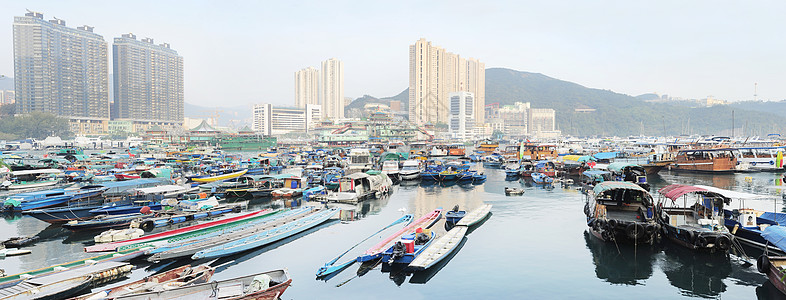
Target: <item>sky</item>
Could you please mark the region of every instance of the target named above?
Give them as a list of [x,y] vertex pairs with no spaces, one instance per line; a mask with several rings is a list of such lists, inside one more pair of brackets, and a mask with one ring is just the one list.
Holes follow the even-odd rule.
[[633,95],[656,93],[679,97],[700,99],[708,96],[731,101],[752,100],[756,82],[758,100],[786,100],[786,41],[784,37],[786,1],[438,1],[145,1],[34,1],[0,0],[0,36],[0,74],[13,78],[13,16],[23,16],[27,9],[43,13],[46,20],[56,17],[65,20],[69,27],[89,25],[111,45],[112,38],[131,32],[139,38],[150,37],[158,44],[166,42],[184,58],[185,102],[204,106],[240,106],[258,103],[294,105],[294,72],[310,66],[319,68],[321,61],[334,57],[345,62],[345,96],[355,98],[368,94],[377,97],[394,96],[408,87],[408,47],[422,37],[460,56],[478,58],[489,68],[498,67],[537,73],[595,88]]

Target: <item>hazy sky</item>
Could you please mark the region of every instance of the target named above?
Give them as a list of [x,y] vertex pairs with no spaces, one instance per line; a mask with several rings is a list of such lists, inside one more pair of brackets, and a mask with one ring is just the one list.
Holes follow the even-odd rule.
[[138,38],[151,37],[158,43],[167,42],[185,58],[185,102],[208,106],[231,106],[267,102],[291,106],[294,101],[294,71],[310,66],[318,67],[321,61],[334,56],[345,63],[345,96],[354,98],[367,94],[379,97],[396,95],[408,86],[408,46],[421,37],[462,56],[479,58],[488,67],[502,67],[538,73],[588,86],[633,95],[653,92],[691,98],[715,97],[734,101],[752,99],[754,83],[758,83],[759,99],[786,100],[786,17],[786,1],[470,1],[64,1],[34,1],[0,0],[0,52],[0,74],[13,77],[12,25],[14,16],[24,15],[26,8],[44,13],[46,21],[54,17],[66,20],[68,26],[90,25],[110,43],[114,37],[132,31]]

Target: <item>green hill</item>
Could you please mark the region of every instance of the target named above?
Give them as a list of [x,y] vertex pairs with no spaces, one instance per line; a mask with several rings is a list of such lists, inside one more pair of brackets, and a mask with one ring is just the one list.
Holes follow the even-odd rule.
[[[719,134],[732,128],[732,111],[735,110],[735,127],[740,128],[746,123],[752,134],[783,133],[786,128],[786,121],[784,117],[768,113],[750,111],[728,106],[689,108],[662,103],[648,103],[634,97],[605,90],[589,88],[573,83],[552,78],[542,74],[523,72],[501,68],[486,69],[486,104],[498,102],[502,105],[512,104],[517,101],[530,102],[533,108],[551,108],[556,110],[557,126],[566,134],[583,136],[596,135],[630,135]],[[594,108],[594,112],[575,112],[577,107],[584,108]]]

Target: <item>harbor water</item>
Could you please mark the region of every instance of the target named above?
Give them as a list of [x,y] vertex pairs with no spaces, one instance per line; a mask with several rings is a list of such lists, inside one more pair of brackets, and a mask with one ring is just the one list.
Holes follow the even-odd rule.
[[[218,267],[213,279],[221,280],[279,268],[287,268],[294,282],[282,299],[651,299],[708,298],[744,299],[786,299],[755,267],[756,249],[744,248],[754,265],[745,262],[735,255],[714,255],[690,252],[664,240],[654,245],[619,245],[602,242],[587,233],[586,219],[582,211],[585,199],[577,185],[545,187],[526,180],[506,180],[504,170],[487,170],[488,179],[484,184],[454,185],[426,184],[409,182],[396,186],[390,196],[353,205],[338,205],[356,213],[357,221],[332,220],[298,235],[265,247],[209,262]],[[492,215],[480,226],[470,231],[455,254],[446,261],[424,272],[409,274],[395,270],[384,273],[378,266],[358,276],[359,264],[355,264],[328,280],[318,280],[314,275],[318,268],[363,239],[407,213],[420,217],[438,207],[448,210],[458,204],[462,210],[471,210],[484,203],[493,204]],[[27,216],[6,214],[0,224],[0,240],[17,235],[39,235],[41,239],[29,255],[0,259],[0,268],[11,274],[96,255],[83,252],[83,247],[91,244],[96,232],[75,234]],[[744,206],[765,210],[784,211],[784,189],[776,185],[777,173],[707,174],[677,174],[665,170],[649,178],[653,192],[668,184],[697,184],[773,196],[769,199],[745,201]],[[135,259],[137,266],[128,281],[190,261],[162,262],[154,265]],[[254,199],[249,209],[284,206],[284,202],[265,199]],[[526,189],[522,196],[504,196],[504,187],[520,187]],[[356,249],[361,252],[381,239],[388,231],[377,235]],[[443,220],[433,227],[444,234]],[[740,203],[732,202],[729,208],[740,208]]]

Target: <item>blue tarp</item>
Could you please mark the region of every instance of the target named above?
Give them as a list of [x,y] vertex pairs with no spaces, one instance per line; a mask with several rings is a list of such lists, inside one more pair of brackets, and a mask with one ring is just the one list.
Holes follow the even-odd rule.
[[608,159],[612,159],[617,157],[618,152],[601,152],[593,155],[594,158],[600,160]]
[[777,223],[782,225],[786,225],[786,213],[765,212],[759,217],[759,218],[773,221]]
[[781,250],[786,251],[786,227],[782,226],[770,226],[765,228],[761,235],[765,239],[776,246]]

